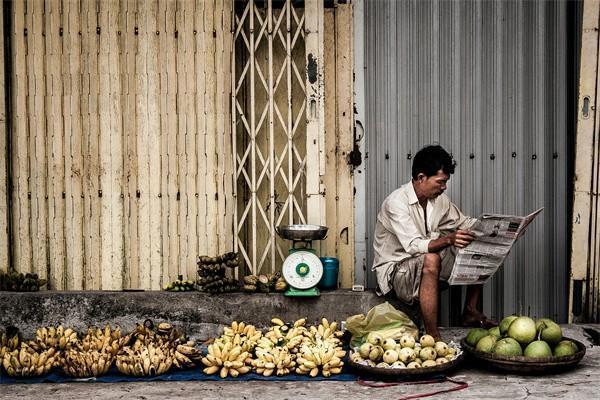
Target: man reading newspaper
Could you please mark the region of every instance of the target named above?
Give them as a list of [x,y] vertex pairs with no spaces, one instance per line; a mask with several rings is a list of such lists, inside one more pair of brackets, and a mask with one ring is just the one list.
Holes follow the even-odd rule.
[[[399,300],[410,305],[418,301],[426,332],[439,340],[440,336],[437,324],[438,316],[439,280],[447,281],[451,275],[456,255],[456,248],[463,248],[471,243],[476,236],[469,230],[478,220],[463,215],[444,193],[447,187],[447,183],[455,169],[455,163],[451,156],[440,146],[427,146],[416,154],[413,161],[411,181],[391,193],[384,201],[378,215],[374,235],[374,257],[373,270],[376,271],[379,289],[383,295],[393,291]],[[464,326],[490,327],[498,324],[494,321],[489,320],[477,307],[483,286],[480,283],[468,286],[462,318]]]

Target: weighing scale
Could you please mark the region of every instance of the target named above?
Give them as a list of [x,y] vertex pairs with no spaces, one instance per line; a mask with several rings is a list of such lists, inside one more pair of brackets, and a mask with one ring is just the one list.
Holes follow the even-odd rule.
[[284,261],[282,268],[282,275],[290,287],[283,295],[294,297],[308,297],[319,296],[320,292],[316,287],[323,275],[323,266],[319,258],[316,254],[316,250],[312,248],[312,240],[323,240],[326,236],[328,228],[316,225],[284,225],[275,229],[281,238],[293,241],[292,247],[287,257]]

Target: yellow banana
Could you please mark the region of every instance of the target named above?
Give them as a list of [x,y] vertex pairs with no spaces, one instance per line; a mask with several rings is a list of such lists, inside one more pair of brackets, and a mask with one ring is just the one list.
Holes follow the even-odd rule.
[[275,326],[282,326],[286,324],[279,318],[276,317],[271,319],[271,324]]

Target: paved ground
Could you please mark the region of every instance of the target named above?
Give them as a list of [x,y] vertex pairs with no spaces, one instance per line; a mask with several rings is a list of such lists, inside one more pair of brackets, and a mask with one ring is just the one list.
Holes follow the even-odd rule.
[[[440,384],[378,388],[363,387],[354,382],[275,382],[252,381],[248,382],[173,382],[139,383],[115,383],[109,384],[87,383],[13,385],[0,385],[0,399],[44,399],[48,398],[73,399],[89,399],[93,398],[114,399],[181,399],[185,398],[282,400],[299,398],[316,399],[350,399],[355,400],[370,399],[398,399],[414,394],[429,392],[451,387],[448,383]],[[530,376],[505,375],[495,372],[477,370],[466,366],[454,373],[453,378],[467,381],[470,386],[465,390],[432,397],[448,399],[539,399],[557,398],[582,400],[600,398],[600,346],[594,344],[586,330],[597,336],[600,329],[599,325],[578,326],[564,327],[565,335],[580,340],[588,345],[586,356],[575,370],[560,375]],[[447,329],[443,334],[445,338],[458,338],[464,334],[464,330],[456,329]]]

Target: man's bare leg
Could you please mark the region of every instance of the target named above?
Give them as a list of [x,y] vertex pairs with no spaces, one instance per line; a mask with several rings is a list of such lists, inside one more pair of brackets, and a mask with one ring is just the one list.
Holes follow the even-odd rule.
[[440,256],[436,253],[425,253],[419,292],[420,309],[426,333],[432,336],[437,340],[441,338],[437,325],[438,315],[438,298],[439,300],[438,285],[439,275],[441,267],[441,261]]

